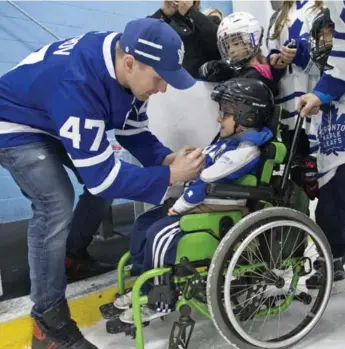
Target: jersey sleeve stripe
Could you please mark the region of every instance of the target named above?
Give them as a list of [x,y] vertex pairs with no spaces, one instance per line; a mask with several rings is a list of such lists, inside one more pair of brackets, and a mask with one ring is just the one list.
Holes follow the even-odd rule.
[[145,128],[130,129],[128,130],[115,129],[115,135],[122,136],[130,136],[138,134],[145,132],[149,132],[149,129],[145,127]]
[[116,179],[121,167],[121,161],[115,159],[115,165],[109,174],[101,184],[96,187],[90,188],[88,189],[91,194],[96,195],[104,191],[110,187]]
[[147,127],[148,125],[148,120],[142,121],[127,120],[126,125],[127,125],[139,128]]
[[0,134],[4,134],[23,133],[21,132],[30,133],[41,133],[49,135],[57,139],[59,139],[60,138],[55,135],[47,132],[40,129],[34,128],[30,126],[22,124],[15,123],[3,121],[0,121]]
[[96,156],[84,159],[73,159],[70,154],[68,154],[72,161],[75,167],[79,168],[83,167],[87,167],[96,165],[105,161],[114,153],[111,145],[109,143],[109,145],[104,152]]

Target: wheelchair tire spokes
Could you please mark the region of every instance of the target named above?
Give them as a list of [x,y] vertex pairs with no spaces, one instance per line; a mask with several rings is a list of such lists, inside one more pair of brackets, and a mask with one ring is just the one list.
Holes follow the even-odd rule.
[[[242,349],[264,348],[269,349],[286,348],[298,342],[314,327],[323,314],[329,298],[332,284],[332,260],[329,245],[323,233],[317,225],[305,215],[291,209],[275,207],[259,211],[249,215],[228,232],[217,249],[210,266],[207,285],[207,297],[210,313],[216,327],[224,338],[231,344]],[[322,287],[317,295],[309,294],[303,278],[311,272],[306,270],[306,264],[312,265],[311,260],[315,258],[309,254],[316,251],[325,257],[324,280]],[[308,234],[310,238],[305,244]],[[310,239],[315,244],[310,245]]]

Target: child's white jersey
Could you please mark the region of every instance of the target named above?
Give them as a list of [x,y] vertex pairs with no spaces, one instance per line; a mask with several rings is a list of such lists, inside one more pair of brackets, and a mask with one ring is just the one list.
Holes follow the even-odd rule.
[[322,94],[332,100],[332,105],[330,113],[324,113],[318,133],[320,143],[320,147],[318,157],[318,169],[322,176],[319,180],[319,185],[321,186],[327,183],[334,175],[337,169],[340,165],[345,164],[345,1],[325,1],[325,5],[329,8],[331,17],[335,25],[333,44],[333,48],[328,60],[328,63],[335,68],[324,73],[314,90],[315,94]]
[[[286,117],[282,122],[288,125],[290,130],[294,129],[297,116],[297,104],[300,96],[311,91],[320,77],[318,69],[311,63],[309,59],[303,62],[303,59],[298,65],[294,63],[287,69],[286,73],[281,79],[279,88],[280,92],[276,99],[277,103],[282,105],[283,108],[288,111]],[[314,1],[295,1],[288,14],[288,22],[284,26],[278,39],[272,40],[268,40],[268,49],[270,54],[274,53],[293,39],[297,41],[302,39],[306,40],[311,29],[312,23],[319,11],[314,6]],[[315,149],[316,144],[314,144],[316,130],[320,120],[321,116],[306,121],[304,126],[308,135],[310,132],[314,135],[311,138],[311,146]],[[268,34],[268,38],[273,34],[275,26],[274,22]]]

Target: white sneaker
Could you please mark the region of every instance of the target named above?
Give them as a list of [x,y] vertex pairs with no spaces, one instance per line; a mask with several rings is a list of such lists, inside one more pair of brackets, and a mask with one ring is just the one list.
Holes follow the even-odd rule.
[[121,310],[125,310],[129,309],[132,303],[132,293],[131,291],[127,293],[118,297],[113,303],[116,308]]
[[[168,315],[168,313],[157,312],[157,311],[151,309],[145,305],[141,306],[141,312],[142,322],[148,322],[161,317]],[[122,313],[119,318],[120,320],[121,321],[125,323],[132,324],[134,323],[133,316],[133,312],[132,308],[129,308]]]

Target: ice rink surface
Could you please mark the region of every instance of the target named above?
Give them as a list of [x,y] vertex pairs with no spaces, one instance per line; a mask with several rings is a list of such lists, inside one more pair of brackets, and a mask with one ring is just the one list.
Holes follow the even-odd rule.
[[[317,327],[302,341],[293,348],[298,349],[344,349],[345,345],[345,293],[332,296],[325,312]],[[189,349],[231,349],[232,347],[227,343],[223,339],[218,333],[211,321],[194,312],[193,317],[196,322]],[[123,334],[115,335],[111,335],[106,332],[105,325],[105,321],[102,321],[83,331],[87,338],[95,344],[100,349],[135,349],[135,341]],[[150,326],[144,329],[145,349],[166,349],[173,322],[177,319],[179,313],[173,313],[168,316],[165,321],[158,319],[151,322]]]

